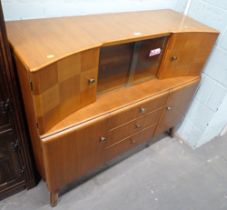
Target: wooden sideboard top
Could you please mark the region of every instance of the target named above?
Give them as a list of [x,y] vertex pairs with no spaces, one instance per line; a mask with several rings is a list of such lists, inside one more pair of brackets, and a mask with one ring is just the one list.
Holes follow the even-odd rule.
[[16,55],[18,56],[29,71],[34,72],[65,57],[84,50],[96,47],[111,45],[151,38],[182,32],[197,32],[218,33],[217,31],[192,19],[172,10],[157,10],[155,11],[147,11],[107,14],[71,17],[54,18],[30,20],[10,21],[6,23],[8,36],[9,41]]
[[74,112],[54,126],[44,134],[40,136],[41,140],[45,142],[51,140],[53,136],[60,135],[65,135],[65,133],[69,132],[76,127],[84,126],[88,122],[99,120],[99,118],[105,117],[109,114],[113,112],[121,109],[125,107],[130,108],[130,106],[135,106],[135,104],[140,102],[144,100],[154,98],[160,95],[165,94],[169,91],[182,86],[183,85],[192,83],[200,81],[200,76],[187,76],[185,77],[178,77],[167,79],[162,80],[154,79],[149,81],[134,85],[128,88],[123,87],[98,96],[97,101],[79,110]]

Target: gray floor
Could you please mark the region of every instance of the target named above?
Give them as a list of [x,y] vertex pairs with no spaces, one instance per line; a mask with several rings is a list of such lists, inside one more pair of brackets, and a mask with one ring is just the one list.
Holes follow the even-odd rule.
[[[184,144],[175,140],[167,137],[151,146],[107,170],[60,197],[58,205],[54,210],[139,210],[221,210],[219,209],[227,210],[227,137],[223,137],[215,140],[208,144],[194,151]],[[37,187],[29,191],[24,191],[4,200],[0,202],[0,209],[3,210],[42,210],[51,209],[48,203],[48,194],[45,183],[41,182]]]

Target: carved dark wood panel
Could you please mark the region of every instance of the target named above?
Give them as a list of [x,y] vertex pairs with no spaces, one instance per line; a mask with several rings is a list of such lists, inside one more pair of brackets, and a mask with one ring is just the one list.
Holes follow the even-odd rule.
[[23,166],[20,164],[18,155],[19,145],[15,135],[12,129],[11,129],[4,131],[0,132],[0,189],[11,182],[15,182],[18,178],[22,178],[23,174]]
[[34,172],[32,164],[31,153],[29,149],[28,138],[23,112],[22,104],[18,86],[17,78],[14,71],[9,45],[7,39],[4,19],[3,16],[1,4],[0,0],[0,199],[1,199],[21,189],[30,188],[35,185]]

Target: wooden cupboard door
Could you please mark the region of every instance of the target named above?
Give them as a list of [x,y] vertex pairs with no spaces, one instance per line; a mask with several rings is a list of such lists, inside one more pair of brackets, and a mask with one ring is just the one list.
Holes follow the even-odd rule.
[[[97,79],[98,73],[99,52],[99,48],[95,48],[71,55],[56,62],[38,71],[32,73],[27,76],[31,78],[24,78],[32,81],[32,87],[31,94],[32,92],[35,114],[38,120],[39,133],[42,134],[49,130],[55,124],[66,117],[73,112],[91,103],[95,102],[96,98]],[[18,70],[25,71],[24,67],[18,59],[17,64]]]
[[45,164],[46,172],[46,176],[48,187],[50,191],[54,191],[59,189],[65,185],[70,183],[85,175],[94,170],[103,163],[103,152],[104,144],[106,136],[106,120],[104,119],[95,122],[84,125],[75,130],[71,131],[63,132],[55,137],[53,137],[43,143],[44,160]]
[[214,33],[191,32],[189,33],[180,33],[172,34],[168,42],[165,53],[163,57],[159,71],[159,78],[167,78],[179,76],[196,76],[200,74],[207,59],[212,49],[217,38],[218,34]]
[[176,126],[181,122],[184,117],[187,110],[191,102],[197,88],[199,81],[197,81],[199,80],[195,81],[190,84],[184,85],[172,90],[167,101],[166,109],[163,111],[159,124],[155,133],[155,135],[158,135]]

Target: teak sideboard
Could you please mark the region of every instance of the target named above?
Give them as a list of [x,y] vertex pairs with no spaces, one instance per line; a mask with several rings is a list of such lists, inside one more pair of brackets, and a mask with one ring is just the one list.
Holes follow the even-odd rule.
[[182,121],[200,81],[200,75],[202,70],[218,36],[217,31],[190,18],[171,10],[160,10],[156,11],[150,11],[70,17],[15,21],[7,22],[7,31],[20,81],[32,143],[38,169],[42,177],[46,181],[50,195],[50,201],[52,206],[56,205],[59,191],[65,186],[77,180],[134,148],[144,144],[166,131],[172,131]]

